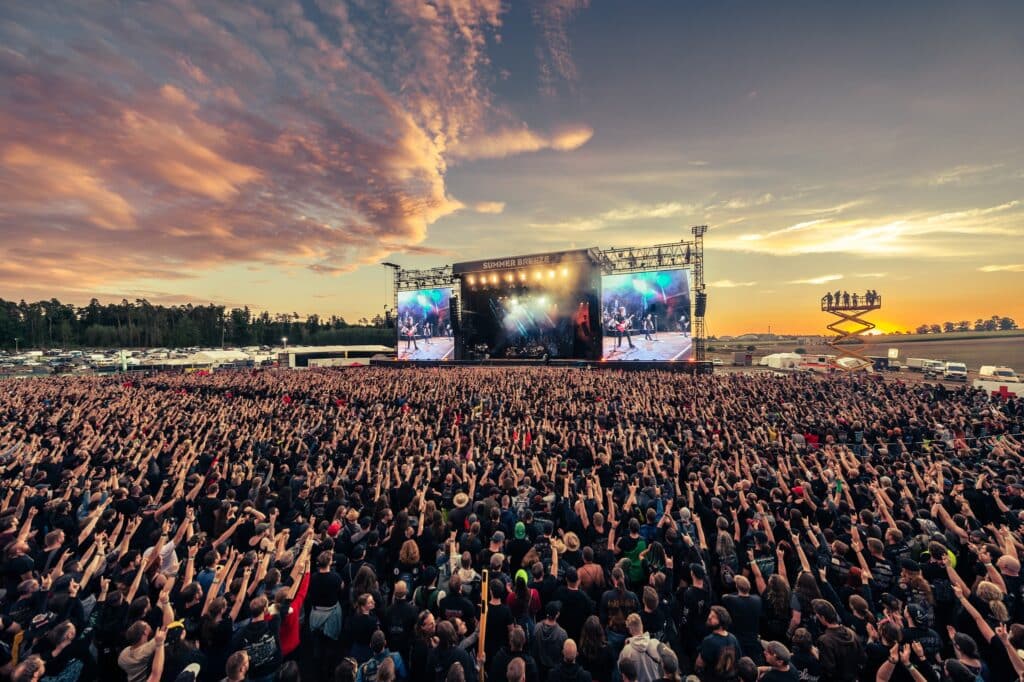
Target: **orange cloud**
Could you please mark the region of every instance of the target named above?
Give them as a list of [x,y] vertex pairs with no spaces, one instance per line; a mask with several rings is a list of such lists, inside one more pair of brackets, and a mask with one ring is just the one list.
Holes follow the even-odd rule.
[[564,129],[549,135],[543,135],[527,128],[508,129],[466,140],[451,148],[452,157],[469,160],[488,158],[502,158],[513,155],[550,149],[565,151],[577,149],[590,140],[594,131],[588,126],[581,125]]

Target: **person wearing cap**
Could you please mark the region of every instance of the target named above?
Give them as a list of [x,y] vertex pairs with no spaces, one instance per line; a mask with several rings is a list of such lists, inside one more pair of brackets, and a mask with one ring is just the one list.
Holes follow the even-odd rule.
[[522,567],[522,558],[529,552],[533,545],[527,537],[527,532],[526,525],[523,521],[519,521],[514,525],[513,539],[506,543],[506,551],[509,561],[509,565],[512,570],[517,570]]
[[165,678],[173,680],[189,666],[196,665],[200,671],[207,663],[207,656],[199,650],[200,627],[200,621],[189,619],[173,622],[168,628],[165,652],[164,672]]
[[577,569],[569,565],[564,574],[565,584],[560,586],[554,594],[554,599],[562,604],[562,611],[559,617],[559,624],[564,628],[571,639],[578,640],[582,631],[583,625],[587,618],[596,611],[596,606],[587,594],[580,589],[580,581]]
[[798,682],[800,678],[799,674],[791,664],[791,654],[789,650],[783,643],[776,641],[767,641],[762,643],[764,658],[767,665],[759,667],[759,682]]

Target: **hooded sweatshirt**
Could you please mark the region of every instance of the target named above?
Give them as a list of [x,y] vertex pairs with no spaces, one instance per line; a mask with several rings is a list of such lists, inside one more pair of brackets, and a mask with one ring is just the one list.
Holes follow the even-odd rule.
[[661,678],[661,657],[659,651],[660,642],[651,638],[649,633],[645,632],[643,634],[627,639],[618,661],[630,660],[636,665],[637,673],[637,682],[654,682]]
[[865,660],[865,655],[863,647],[852,630],[844,626],[828,628],[817,640],[820,656],[820,660],[823,678],[840,682],[852,681],[858,679],[860,670]]
[[566,631],[557,624],[550,624],[545,620],[536,625],[534,633],[534,656],[542,673],[542,677],[550,670],[558,666],[562,659],[562,649],[567,636]]

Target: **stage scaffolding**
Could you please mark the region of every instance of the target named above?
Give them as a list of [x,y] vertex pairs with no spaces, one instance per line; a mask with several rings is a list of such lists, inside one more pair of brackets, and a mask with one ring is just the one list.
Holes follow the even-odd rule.
[[[692,268],[691,308],[692,336],[694,343],[694,360],[702,363],[705,359],[705,318],[707,298],[704,277],[703,238],[708,229],[705,224],[691,227],[689,237],[673,242],[646,246],[591,248],[586,251],[593,262],[597,264],[603,274],[642,272],[663,269]],[[450,264],[427,269],[405,269],[393,263],[381,263],[394,271],[392,308],[397,311],[399,292],[441,287],[454,287],[458,309],[461,313],[461,276],[454,275]]]

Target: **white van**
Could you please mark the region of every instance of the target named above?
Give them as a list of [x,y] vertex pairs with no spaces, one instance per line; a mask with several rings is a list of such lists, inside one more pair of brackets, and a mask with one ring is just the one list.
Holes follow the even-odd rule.
[[961,381],[966,383],[967,379],[967,369],[965,364],[961,362],[947,362],[944,369],[943,378],[948,381]]
[[939,378],[944,375],[946,362],[938,360],[924,360],[921,368],[926,378]]
[[980,367],[979,374],[979,379],[986,380],[991,380],[1002,381],[1010,383],[1017,383],[1021,380],[1012,368],[1004,366],[996,366],[989,365]]

